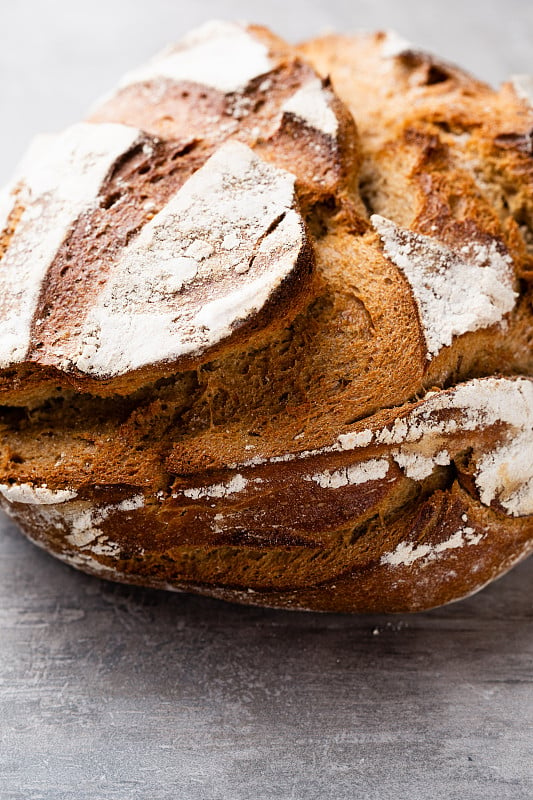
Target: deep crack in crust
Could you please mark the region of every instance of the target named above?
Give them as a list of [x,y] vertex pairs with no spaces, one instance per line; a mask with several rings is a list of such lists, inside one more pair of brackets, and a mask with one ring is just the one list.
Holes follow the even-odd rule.
[[[32,346],[25,359],[2,370],[3,436],[2,503],[31,537],[71,564],[108,578],[168,588],[185,588],[243,602],[344,611],[419,610],[456,599],[476,590],[527,555],[532,547],[533,395],[531,377],[533,214],[532,111],[522,82],[504,86],[499,93],[458,70],[387,36],[329,37],[302,46],[299,54],[263,29],[221,25],[204,29],[115,92],[92,112],[91,124],[132,126],[142,131],[105,176],[98,202],[76,219],[48,271],[33,316]],[[202,354],[158,360],[116,376],[88,374],[43,358],[43,348],[64,324],[78,323],[97,301],[100,284],[177,194],[227,143],[238,140],[266,164],[295,176],[295,211],[305,220],[305,246],[288,283]],[[236,74],[206,67],[228,43],[246,56]],[[1,236],[2,253],[9,253],[23,210],[20,189]],[[260,233],[251,258],[285,217],[282,212]]]

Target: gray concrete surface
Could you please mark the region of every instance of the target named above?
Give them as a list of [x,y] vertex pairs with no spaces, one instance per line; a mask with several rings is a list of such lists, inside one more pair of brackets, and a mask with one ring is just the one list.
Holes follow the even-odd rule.
[[[80,575],[33,547],[2,517],[0,521],[0,800],[8,800],[290,800],[386,800],[393,798],[416,800],[525,800],[533,797],[533,560],[478,595],[449,607],[413,617],[357,617],[287,613],[234,607],[205,599],[121,587]],[[40,129],[54,130],[75,119],[121,72],[208,17],[245,18],[267,23],[294,41],[328,28],[392,27],[497,83],[512,71],[533,71],[533,3],[516,0],[475,2],[417,0],[240,2],[197,2],[191,5],[168,0],[94,0],[90,2],[0,0],[0,180],[6,179],[30,136]]]

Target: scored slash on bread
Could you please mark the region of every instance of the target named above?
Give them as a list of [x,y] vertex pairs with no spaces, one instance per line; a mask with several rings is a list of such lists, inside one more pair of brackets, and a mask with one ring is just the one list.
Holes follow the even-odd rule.
[[125,77],[92,111],[88,121],[36,142],[0,201],[0,393],[3,446],[0,502],[31,538],[71,564],[108,578],[168,588],[184,588],[246,602],[330,610],[415,610],[464,597],[507,569],[533,549],[533,406],[532,373],[533,175],[531,85],[523,75],[497,91],[389,34],[323,38],[293,49],[261,27],[213,22]]
[[[243,322],[260,315],[271,300],[299,284],[311,269],[313,256],[302,218],[295,208],[294,177],[256,158],[250,149],[236,142],[225,144],[200,167],[127,246],[112,265],[81,322],[63,313],[53,328],[46,319],[37,331],[43,347],[30,355],[37,363],[104,378],[122,375],[161,361],[167,363],[200,356],[230,336]],[[51,317],[59,298],[56,294],[48,299]]]

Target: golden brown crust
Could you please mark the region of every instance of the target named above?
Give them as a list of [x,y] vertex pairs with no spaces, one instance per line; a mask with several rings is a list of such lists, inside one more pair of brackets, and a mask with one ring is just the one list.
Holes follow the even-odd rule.
[[[412,48],[393,48],[385,34],[319,39],[294,50],[260,27],[248,31],[268,52],[268,68],[234,92],[158,75],[126,84],[92,112],[91,123],[136,126],[155,139],[148,154],[137,146],[109,175],[88,233],[81,216],[52,266],[34,319],[44,318],[40,339],[23,365],[4,369],[0,381],[4,404],[0,501],[32,539],[81,569],[116,580],[197,591],[241,602],[338,611],[415,611],[461,598],[504,572],[533,548],[533,401],[532,376],[533,111],[510,83],[497,92],[454,67]],[[298,209],[306,223],[307,241],[291,277],[240,330],[198,356],[132,370],[111,379],[48,366],[37,344],[91,304],[102,266],[146,224],[146,197],[153,214],[229,140],[245,143],[262,161],[295,174]],[[72,307],[54,305],[53,297],[71,295],[80,278]],[[69,249],[85,267],[68,271]],[[9,251],[9,227],[1,245]],[[180,45],[175,63],[183,70]]]

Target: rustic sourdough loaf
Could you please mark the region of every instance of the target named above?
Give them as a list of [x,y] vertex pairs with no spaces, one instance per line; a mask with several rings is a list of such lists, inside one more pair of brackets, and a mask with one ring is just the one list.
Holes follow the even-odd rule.
[[0,390],[2,443],[0,502],[31,539],[71,565],[114,580],[172,589],[184,589],[254,604],[342,611],[398,611],[423,609],[466,596],[510,568],[533,549],[533,135],[532,80],[520,75],[498,92],[390,34],[322,38],[294,49],[260,27],[212,22],[124,78],[81,124],[35,141],[0,200]]

